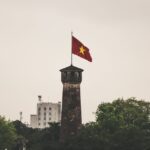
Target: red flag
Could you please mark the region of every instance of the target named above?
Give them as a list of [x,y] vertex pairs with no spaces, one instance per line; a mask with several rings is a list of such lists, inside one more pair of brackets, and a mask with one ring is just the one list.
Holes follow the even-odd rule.
[[77,39],[73,36],[72,37],[72,53],[85,59],[91,62],[92,62],[92,59],[88,48],[85,46]]

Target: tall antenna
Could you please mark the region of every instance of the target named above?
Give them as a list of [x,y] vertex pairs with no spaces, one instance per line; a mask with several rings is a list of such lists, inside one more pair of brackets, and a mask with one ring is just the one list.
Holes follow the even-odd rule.
[[40,95],[38,95],[38,100],[40,104],[42,101],[42,96]]
[[19,114],[20,114],[20,122],[22,122],[23,116],[22,110]]

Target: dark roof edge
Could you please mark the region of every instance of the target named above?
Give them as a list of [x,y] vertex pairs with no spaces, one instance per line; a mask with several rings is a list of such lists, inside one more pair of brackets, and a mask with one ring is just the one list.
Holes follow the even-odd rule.
[[84,71],[84,70],[75,66],[71,65],[67,67],[60,70],[61,72],[64,71],[80,71],[80,72]]

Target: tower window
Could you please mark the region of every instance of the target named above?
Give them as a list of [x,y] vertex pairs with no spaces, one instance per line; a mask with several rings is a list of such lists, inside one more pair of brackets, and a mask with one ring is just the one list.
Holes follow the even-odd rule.
[[75,72],[75,78],[78,79],[79,77],[79,73],[77,72]]
[[71,74],[71,72],[67,72],[67,79],[69,79]]
[[65,72],[63,72],[63,77],[66,77],[67,75],[67,73]]

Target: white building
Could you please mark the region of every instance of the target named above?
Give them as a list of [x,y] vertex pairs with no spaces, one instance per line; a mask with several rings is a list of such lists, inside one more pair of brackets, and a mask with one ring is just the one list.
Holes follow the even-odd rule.
[[39,97],[39,103],[37,103],[37,113],[33,115],[33,113],[30,117],[30,127],[35,128],[44,128],[49,127],[49,123],[54,122],[60,122],[61,118],[61,102],[55,103],[45,102],[41,102],[41,96],[37,96]]

